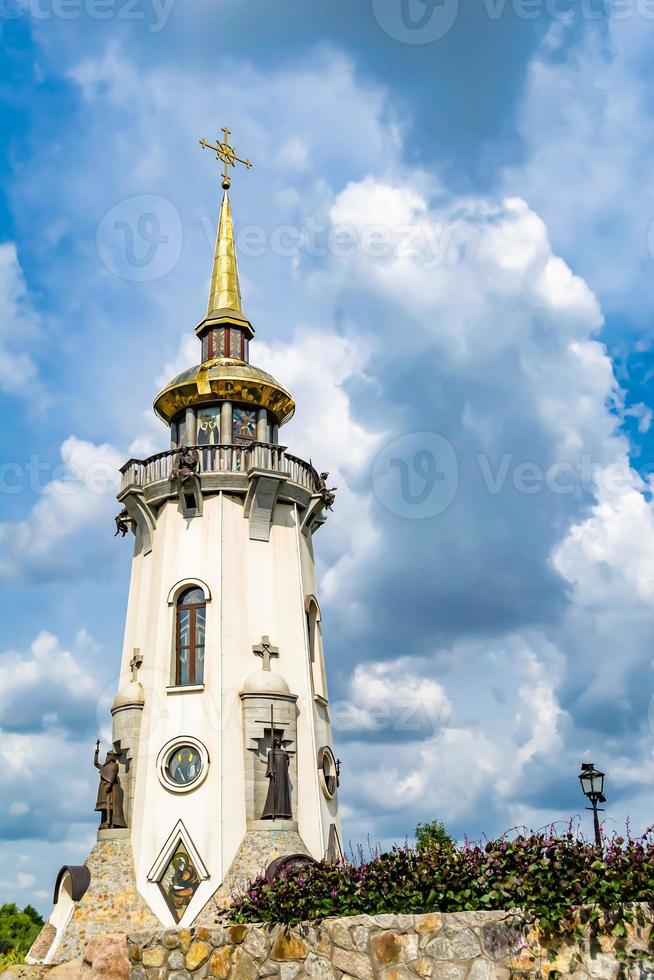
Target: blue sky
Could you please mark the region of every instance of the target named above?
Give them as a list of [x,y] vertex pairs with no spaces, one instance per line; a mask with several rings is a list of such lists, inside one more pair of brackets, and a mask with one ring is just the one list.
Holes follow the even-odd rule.
[[117,673],[129,572],[129,544],[112,539],[117,467],[128,457],[165,449],[166,435],[149,408],[159,384],[198,358],[193,328],[204,311],[218,196],[212,161],[196,144],[228,122],[238,148],[256,163],[232,191],[245,306],[258,331],[251,360],[275,373],[297,396],[298,414],[283,435],[290,450],[329,469],[339,489],[336,511],[316,540],[337,750],[344,762],[342,801],[348,839],[402,840],[420,820],[438,817],[457,835],[495,834],[518,824],[537,826],[584,812],[575,776],[581,761],[594,760],[608,771],[609,827],[651,822],[654,722],[651,637],[654,619],[651,404],[654,219],[652,50],[653,14],[645,0],[616,4],[479,0],[374,0],[271,4],[192,0],[0,0],[2,51],[0,246],[0,399],[3,421],[0,508],[0,610],[4,627],[0,656],[0,897],[47,907],[56,869],[86,854],[94,837],[92,749],[98,730],[107,731],[107,704]]

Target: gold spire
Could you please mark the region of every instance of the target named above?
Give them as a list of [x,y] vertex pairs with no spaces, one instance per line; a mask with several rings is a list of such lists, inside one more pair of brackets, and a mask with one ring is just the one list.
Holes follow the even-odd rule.
[[235,148],[229,144],[230,129],[223,127],[224,141],[216,140],[216,146],[209,143],[203,138],[199,140],[201,146],[215,151],[217,159],[223,163],[223,174],[222,185],[224,192],[220,213],[208,305],[208,315],[220,310],[231,310],[243,315],[240,290],[231,208],[227,192],[231,182],[228,167],[234,168],[237,162],[242,164],[249,170],[252,166],[251,160],[237,157]]
[[225,190],[221,207],[218,227],[208,305],[208,315],[223,309],[228,309],[243,313],[242,306],[231,209],[227,191]]

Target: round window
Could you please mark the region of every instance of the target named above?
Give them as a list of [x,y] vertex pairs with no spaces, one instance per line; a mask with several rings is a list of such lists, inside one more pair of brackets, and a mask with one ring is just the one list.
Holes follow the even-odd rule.
[[157,768],[159,780],[168,791],[176,793],[193,792],[206,779],[209,769],[209,756],[206,748],[200,740],[190,735],[181,735],[163,745],[157,756]]
[[329,746],[324,746],[319,750],[318,757],[318,767],[321,786],[324,794],[330,799],[334,797],[339,783],[339,765],[336,761],[333,752]]
[[194,782],[200,775],[203,765],[201,754],[196,748],[190,745],[180,745],[171,752],[168,758],[166,767],[167,773],[172,782],[180,786],[188,785]]

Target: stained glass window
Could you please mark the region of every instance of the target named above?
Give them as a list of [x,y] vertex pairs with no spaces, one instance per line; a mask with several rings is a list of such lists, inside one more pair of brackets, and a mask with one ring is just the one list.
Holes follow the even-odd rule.
[[179,687],[204,683],[204,663],[206,608],[204,594],[200,588],[195,587],[185,591],[179,598],[177,604],[176,643],[176,683]]
[[196,436],[198,445],[218,445],[220,442],[220,410],[219,406],[212,406],[212,407],[200,409],[197,414],[197,434]]
[[245,443],[253,441],[256,437],[256,410],[253,410],[235,407],[233,410],[233,438],[236,443]]
[[159,883],[159,887],[176,922],[180,922],[200,884],[200,879],[191,859],[180,841]]
[[241,331],[237,329],[230,329],[230,356],[233,358],[242,358],[242,351],[243,335]]
[[183,413],[175,422],[171,423],[171,444],[174,446],[181,446],[185,444],[186,428],[185,416]]
[[226,357],[226,350],[225,339],[227,331],[224,327],[213,331],[213,346],[212,357]]
[[173,782],[179,785],[188,785],[194,782],[200,775],[202,768],[202,759],[200,754],[196,748],[188,745],[183,745],[175,749],[171,754],[167,764],[168,773]]

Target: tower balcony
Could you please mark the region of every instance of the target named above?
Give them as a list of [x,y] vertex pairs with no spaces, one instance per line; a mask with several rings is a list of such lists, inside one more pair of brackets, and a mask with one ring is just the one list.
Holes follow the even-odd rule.
[[[285,447],[275,444],[253,442],[245,445],[198,445],[194,447],[199,453],[198,473],[200,477],[210,474],[236,476],[236,482],[228,479],[225,485],[235,488],[241,478],[246,489],[248,469],[257,468],[285,474],[288,481],[313,493],[319,492],[321,487],[320,476],[312,465],[288,453]],[[174,460],[179,451],[172,449],[151,456],[143,460],[129,459],[121,469],[121,493],[129,487],[137,487],[149,490],[148,496],[152,496],[152,491],[156,491],[156,485],[171,479]]]
[[270,443],[252,442],[246,444],[200,445],[183,448],[197,450],[197,459],[192,476],[181,480],[174,466],[182,450],[174,449],[158,453],[143,460],[130,459],[121,468],[121,486],[118,497],[128,513],[138,540],[142,538],[146,553],[150,550],[152,532],[155,528],[158,509],[169,499],[178,498],[187,517],[201,517],[203,498],[222,491],[244,497],[244,515],[250,521],[250,538],[268,540],[275,502],[296,504],[301,516],[303,533],[313,533],[325,521],[324,508],[331,508],[334,496],[312,464],[288,453],[285,447]]

